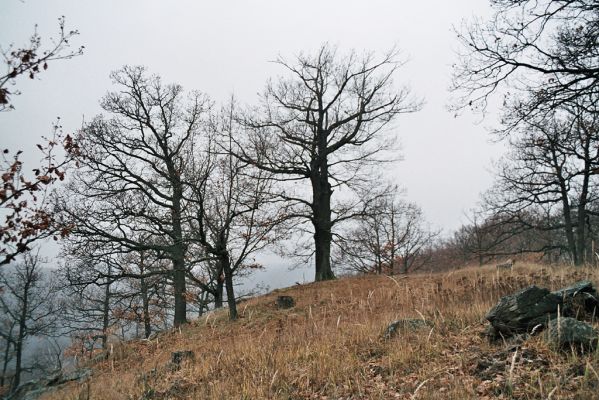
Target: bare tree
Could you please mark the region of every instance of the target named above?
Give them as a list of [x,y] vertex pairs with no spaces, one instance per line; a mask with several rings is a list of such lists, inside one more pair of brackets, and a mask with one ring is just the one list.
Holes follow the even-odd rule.
[[236,299],[234,292],[234,276],[246,270],[259,267],[251,256],[275,240],[274,231],[281,219],[279,210],[273,206],[272,186],[273,182],[269,172],[254,168],[240,159],[233,156],[233,137],[238,136],[239,128],[235,121],[235,103],[233,100],[212,118],[204,147],[199,149],[208,154],[212,167],[209,173],[197,179],[193,191],[198,210],[192,223],[198,242],[212,262],[205,265],[214,269],[212,275],[217,277],[217,296],[222,296],[222,285],[225,284],[230,318],[237,319]]
[[362,216],[357,221],[357,226],[352,228],[347,234],[342,235],[340,261],[350,270],[367,273],[406,273],[414,271],[422,267],[426,261],[423,250],[432,246],[438,233],[428,228],[425,223],[421,209],[416,205],[399,199],[396,192],[392,191],[389,195],[380,199]]
[[158,327],[162,330],[166,325],[166,308],[172,307],[172,296],[166,296],[170,269],[168,260],[160,259],[151,251],[124,251],[117,245],[112,247],[113,253],[105,246],[98,248],[91,243],[81,240],[80,242],[66,241],[62,251],[64,263],[61,270],[65,286],[64,290],[69,306],[65,318],[65,330],[77,337],[80,342],[89,341],[88,349],[93,349],[97,340],[101,341],[101,349],[106,350],[109,335],[119,328],[127,332],[122,338],[133,336],[131,328],[136,332],[134,336],[139,337],[139,326],[143,325],[143,336],[147,337]]
[[184,172],[192,154],[193,142],[204,114],[211,104],[205,96],[195,91],[187,101],[183,98],[183,89],[178,85],[164,85],[158,76],[148,76],[143,67],[125,67],[111,75],[121,91],[108,93],[100,104],[112,117],[99,116],[85,126],[79,136],[81,151],[77,159],[81,166],[63,197],[60,206],[65,225],[74,226],[72,241],[93,242],[96,248],[112,253],[115,246],[120,247],[121,251],[153,251],[156,256],[170,261],[169,277],[172,283],[174,299],[174,326],[186,323],[186,276],[194,264],[188,261],[191,256],[189,229],[186,221],[191,210],[189,200],[189,189]]
[[486,195],[486,204],[489,211],[497,216],[498,225],[505,225],[512,234],[529,230],[562,232],[554,240],[532,248],[522,248],[521,251],[545,251],[562,248],[568,252],[573,263],[579,265],[585,262],[589,242],[590,218],[593,213],[592,206],[597,200],[597,177],[599,154],[598,115],[597,111],[588,112],[594,107],[590,101],[583,104],[578,102],[566,104],[541,118],[529,118],[518,132],[519,136],[513,135],[509,138],[510,151],[499,165],[497,185]]
[[235,154],[242,160],[274,175],[284,185],[278,195],[287,201],[287,215],[291,218],[299,218],[311,224],[314,241],[315,279],[319,281],[334,278],[331,262],[331,247],[334,225],[355,216],[361,199],[343,202],[333,201],[333,191],[350,193],[351,187],[365,177],[368,167],[382,160],[383,152],[389,149],[391,137],[385,131],[399,114],[413,112],[419,109],[420,103],[411,99],[407,89],[398,90],[393,86],[392,77],[401,64],[396,61],[396,52],[391,52],[379,60],[370,54],[360,56],[354,52],[342,58],[338,55],[336,49],[324,44],[314,55],[301,54],[292,63],[280,58],[276,61],[289,73],[289,77],[268,83],[259,108],[244,118],[243,122],[249,133],[243,140],[238,139]]
[[575,99],[596,93],[599,86],[599,49],[597,42],[599,35],[599,6],[595,0],[490,0],[496,14],[487,22],[477,21],[463,27],[458,34],[463,50],[455,66],[453,87],[461,92],[455,108],[472,107],[486,108],[489,96],[501,88],[504,94],[504,104],[520,106],[527,111],[520,116],[522,121],[535,112],[545,112]]
[[3,330],[1,334],[5,341],[14,345],[14,375],[11,382],[11,390],[15,390],[19,386],[22,373],[30,368],[24,364],[23,355],[28,339],[34,336],[48,335],[55,329],[55,325],[60,313],[61,304],[55,300],[56,290],[49,278],[41,268],[41,260],[38,254],[25,254],[23,261],[12,268],[3,269],[0,274],[0,285],[2,289],[0,296],[0,309],[5,319],[8,323],[4,325],[10,327],[8,331]]

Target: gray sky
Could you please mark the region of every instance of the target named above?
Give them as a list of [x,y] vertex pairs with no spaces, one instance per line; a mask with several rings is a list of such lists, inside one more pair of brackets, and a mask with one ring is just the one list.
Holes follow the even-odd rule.
[[301,51],[313,51],[326,41],[343,49],[372,50],[382,54],[396,44],[409,62],[396,76],[396,82],[408,84],[416,95],[426,100],[423,110],[415,114],[401,117],[397,125],[404,161],[398,163],[393,173],[395,182],[407,189],[407,198],[418,203],[433,224],[448,231],[461,225],[464,211],[474,206],[481,192],[491,184],[490,165],[500,155],[500,146],[490,144],[485,128],[494,121],[488,120],[476,125],[481,117],[464,114],[456,119],[446,108],[449,98],[450,65],[456,61],[457,41],[451,27],[466,18],[489,16],[488,1],[474,0],[438,0],[422,2],[402,0],[313,0],[298,2],[278,0],[165,1],[149,0],[122,1],[0,0],[0,44],[25,44],[36,22],[44,39],[56,36],[58,16],[67,16],[67,29],[78,29],[81,34],[72,44],[86,46],[85,54],[72,60],[55,62],[35,82],[24,78],[17,83],[22,95],[13,98],[16,110],[0,114],[1,147],[20,148],[32,153],[40,136],[48,133],[52,122],[60,115],[66,132],[78,129],[84,117],[89,119],[100,111],[98,101],[110,87],[109,73],[125,64],[147,66],[151,72],[160,74],[166,82],[178,82],[188,90],[197,89],[209,94],[216,102],[226,100],[233,91],[242,104],[255,102],[267,79],[283,72],[269,61],[280,55],[290,57]]

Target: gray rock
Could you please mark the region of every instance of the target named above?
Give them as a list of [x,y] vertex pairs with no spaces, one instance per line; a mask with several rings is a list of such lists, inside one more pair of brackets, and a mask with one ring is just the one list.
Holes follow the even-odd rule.
[[597,331],[588,323],[567,317],[553,319],[550,321],[544,337],[549,343],[557,348],[564,349],[568,349],[572,347],[583,350],[592,350],[596,348],[599,337]]
[[500,299],[499,303],[490,310],[486,317],[498,334],[508,337],[520,333],[525,333],[530,331],[538,325],[545,325],[551,319],[557,315],[558,307],[562,305],[563,300],[559,295],[552,293],[547,289],[534,286],[530,286],[511,295],[505,296]]
[[295,301],[293,297],[284,295],[280,295],[282,296],[278,296],[276,300],[276,304],[277,308],[284,309],[291,308],[295,306]]
[[21,385],[5,399],[10,400],[33,400],[37,399],[44,394],[51,392],[55,390],[62,385],[66,383],[75,381],[82,382],[91,376],[92,372],[91,369],[81,369],[65,374],[58,372],[45,378],[40,379],[27,382]]
[[432,322],[420,319],[402,319],[391,322],[387,327],[383,335],[384,339],[389,339],[393,337],[402,329],[411,330],[415,330],[423,328],[430,328],[434,326]]
[[194,352],[190,350],[182,350],[184,351],[180,351],[172,352],[171,357],[171,362],[173,365],[180,366],[181,363],[186,360],[194,360],[195,356]]
[[573,297],[580,293],[596,293],[596,292],[591,281],[580,281],[570,286],[553,292],[563,298],[569,297]]
[[599,309],[599,296],[591,281],[580,281],[566,288],[553,292],[555,294],[562,298],[564,307],[563,309],[564,315],[571,316],[577,316],[582,310],[593,315],[598,307]]

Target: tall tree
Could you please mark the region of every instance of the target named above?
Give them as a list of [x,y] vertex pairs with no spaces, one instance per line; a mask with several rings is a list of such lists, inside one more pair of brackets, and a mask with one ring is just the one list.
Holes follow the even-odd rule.
[[[400,64],[396,59],[396,53],[392,52],[378,60],[371,54],[360,56],[353,51],[343,58],[334,47],[325,44],[313,55],[301,54],[292,63],[280,58],[276,62],[290,74],[287,78],[269,82],[261,98],[261,106],[242,120],[248,131],[247,137],[239,141],[235,153],[242,160],[272,174],[284,185],[279,195],[288,202],[288,216],[310,221],[314,241],[315,281],[334,279],[331,263],[331,247],[334,225],[356,215],[354,206],[361,201],[341,203],[333,201],[333,192],[347,190],[362,179],[367,168],[381,160],[382,152],[388,148],[392,136],[385,131],[399,114],[413,112],[419,109],[420,103],[410,98],[408,89],[396,89],[391,80]],[[307,187],[293,184],[307,182]]]
[[234,276],[245,270],[260,267],[253,260],[252,255],[274,241],[273,232],[281,220],[280,209],[273,207],[272,181],[270,172],[258,169],[233,156],[233,137],[238,136],[239,128],[235,120],[235,103],[232,99],[229,104],[214,115],[208,127],[207,140],[201,150],[209,155],[211,169],[209,173],[196,179],[197,184],[193,186],[194,199],[199,207],[192,224],[199,243],[211,262],[206,265],[214,269],[213,275],[217,276],[217,295],[222,294],[222,284],[226,287],[230,319],[237,319],[236,299],[234,292]]
[[65,224],[75,226],[72,241],[93,242],[98,249],[104,247],[112,253],[117,245],[122,251],[150,251],[170,262],[169,276],[172,282],[174,297],[174,326],[187,322],[186,291],[186,276],[193,265],[187,262],[190,256],[190,239],[186,221],[191,210],[186,192],[190,190],[184,175],[188,163],[193,154],[193,144],[202,119],[210,104],[207,97],[195,91],[186,101],[181,86],[172,84],[164,85],[158,76],[148,76],[143,67],[125,67],[111,75],[120,90],[106,94],[100,105],[111,117],[99,116],[85,126],[78,137],[81,151],[77,158],[80,167],[67,192],[63,193],[61,208]]
[[542,118],[528,118],[526,124],[518,131],[519,135],[512,135],[509,140],[510,151],[499,165],[498,180],[495,186],[486,196],[486,203],[489,210],[499,216],[498,220],[500,224],[520,232],[532,229],[542,231],[557,231],[562,233],[560,241],[543,244],[543,248],[529,249],[523,247],[522,251],[543,251],[561,246],[568,252],[573,263],[579,265],[584,263],[588,253],[589,221],[592,212],[591,207],[598,199],[597,173],[599,166],[599,113],[589,110],[594,108],[591,102],[581,105],[577,99],[576,103],[565,104]]

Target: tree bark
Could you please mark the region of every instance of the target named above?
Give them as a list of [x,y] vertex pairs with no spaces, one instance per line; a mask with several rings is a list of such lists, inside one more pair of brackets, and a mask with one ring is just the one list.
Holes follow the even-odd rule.
[[[4,386],[6,382],[6,374],[8,366],[8,364],[10,360],[10,351],[11,343],[7,338],[6,343],[6,347],[4,353],[3,359],[2,374],[0,377],[0,387],[4,387]],[[12,337],[12,327],[9,336]]]
[[584,153],[584,159],[583,180],[577,208],[577,239],[578,263],[575,265],[583,265],[586,260],[585,254],[586,252],[586,230],[587,206],[591,165],[591,156],[589,151],[590,143],[590,139],[586,139],[583,145]]
[[151,335],[152,331],[151,322],[151,318],[149,308],[148,286],[145,278],[142,277],[140,280],[140,285],[142,300],[143,315],[144,331],[144,337],[147,338]]
[[20,378],[22,370],[22,354],[25,335],[27,318],[29,310],[28,311],[29,305],[28,301],[29,299],[29,290],[31,282],[28,270],[27,272],[27,276],[23,291],[23,300],[21,306],[19,322],[19,330],[15,346],[16,363],[15,364],[15,371],[11,386],[11,391],[14,391],[20,384]]
[[578,254],[576,247],[576,244],[574,236],[571,212],[571,207],[569,199],[567,185],[563,175],[563,170],[558,160],[554,149],[552,149],[552,159],[556,172],[556,176],[558,180],[559,184],[562,207],[562,214],[564,218],[564,227],[569,253],[572,258],[574,265],[579,265]]
[[238,316],[234,291],[233,278],[233,272],[231,268],[230,259],[226,251],[221,257],[220,262],[222,263],[225,280],[225,285],[227,294],[227,298],[229,313],[229,320],[237,320]]
[[332,189],[328,179],[327,138],[326,132],[320,131],[317,137],[318,156],[312,161],[312,168],[313,174],[311,178],[313,193],[313,223],[315,231],[314,235],[315,247],[315,281],[321,281],[330,280],[335,278],[331,266],[331,246],[332,238],[331,203]]
[[220,276],[217,278],[216,285],[216,290],[214,296],[214,302],[215,308],[222,308],[223,306],[224,283],[225,282],[224,277],[225,276]]
[[[328,181],[328,169],[326,158],[318,163],[316,175],[312,178],[313,200],[313,218],[315,250],[315,281],[322,281],[335,279],[331,265],[331,246],[332,240],[331,201],[332,191],[330,183]],[[323,148],[321,153],[326,153],[326,148]]]
[[[107,340],[109,324],[110,304],[110,283],[106,283],[105,290],[102,308],[102,313],[103,317],[102,324],[102,334],[101,338],[102,342],[102,349],[105,350],[107,349]],[[110,268],[108,273],[110,276]]]
[[186,310],[186,299],[185,301],[186,284],[185,280],[186,276],[183,260],[177,259],[173,261],[173,278],[174,300],[175,304],[174,311],[174,326],[177,327],[187,323]]
[[[173,284],[175,305],[174,316],[174,326],[176,327],[188,323],[187,319],[186,294],[185,246],[183,242],[182,215],[182,207],[181,202],[183,198],[183,193],[182,184],[178,172],[171,157],[166,157],[166,162],[171,181],[173,193],[172,196],[172,232],[173,248],[172,252],[173,272]],[[166,155],[169,150],[165,150]]]

